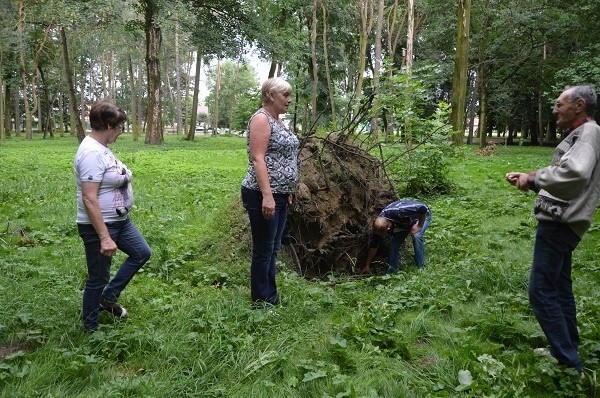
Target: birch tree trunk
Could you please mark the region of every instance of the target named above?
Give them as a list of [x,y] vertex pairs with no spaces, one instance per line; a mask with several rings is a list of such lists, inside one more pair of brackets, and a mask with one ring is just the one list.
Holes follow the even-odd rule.
[[408,13],[407,28],[407,39],[406,56],[405,63],[409,76],[412,70],[413,58],[413,53],[414,31],[414,0],[408,0],[407,13]]
[[189,90],[191,71],[192,66],[193,62],[193,52],[189,52],[187,58],[187,68],[185,78],[185,83],[184,85],[185,89],[183,102],[185,105],[183,112],[183,130],[184,132],[188,131],[189,119],[189,96],[190,98]]
[[179,24],[176,25],[175,42],[175,51],[176,85],[176,134],[179,135],[182,133],[183,129],[182,105],[181,84],[181,62],[180,57],[179,34]]

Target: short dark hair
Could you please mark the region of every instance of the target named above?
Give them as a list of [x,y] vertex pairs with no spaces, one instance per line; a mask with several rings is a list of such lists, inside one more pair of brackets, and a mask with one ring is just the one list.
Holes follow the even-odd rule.
[[118,106],[108,99],[103,99],[92,104],[89,115],[90,125],[93,130],[100,131],[108,130],[109,128],[113,128],[121,124],[127,120],[127,116],[123,109]]
[[594,116],[597,106],[597,95],[592,85],[580,85],[576,86],[571,86],[566,88],[570,91],[570,97],[573,102],[579,99],[583,99],[585,103],[585,108],[587,116]]

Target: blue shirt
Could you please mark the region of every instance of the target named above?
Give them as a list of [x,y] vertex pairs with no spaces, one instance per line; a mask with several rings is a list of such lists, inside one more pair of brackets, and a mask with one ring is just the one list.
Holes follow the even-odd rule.
[[[393,225],[389,234],[394,234],[403,232],[408,233],[413,225],[417,224],[421,215],[431,212],[428,206],[421,202],[409,200],[400,200],[391,203],[382,210],[378,216],[389,220]],[[379,246],[381,237],[374,233],[370,235],[369,247],[374,248]]]
[[421,214],[425,214],[430,211],[427,205],[418,201],[404,200],[399,200],[390,204],[382,210],[379,216],[384,218],[392,222],[394,232],[398,232],[401,230],[408,231],[415,224],[417,223]]

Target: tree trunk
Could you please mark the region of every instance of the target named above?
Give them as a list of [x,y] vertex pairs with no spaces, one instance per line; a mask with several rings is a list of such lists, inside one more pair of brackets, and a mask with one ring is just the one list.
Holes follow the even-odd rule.
[[541,94],[538,94],[538,100],[537,125],[539,141],[539,145],[543,145],[544,143],[545,133],[543,117],[544,112],[543,109],[543,99]]
[[161,30],[154,19],[158,9],[157,0],[143,0],[145,8],[146,51],[146,60],[148,84],[148,108],[146,122],[146,134],[145,143],[154,145],[163,144],[162,106],[161,99],[161,81],[159,57],[161,45]]
[[15,89],[14,92],[14,101],[15,123],[15,135],[20,138],[21,128],[21,118],[20,105],[20,101],[19,94],[17,89]]
[[58,98],[59,118],[58,117],[59,125],[59,131],[60,129],[59,136],[64,138],[64,134],[66,130],[64,120],[63,118],[64,112],[63,94],[62,92],[58,94]]
[[[395,59],[396,50],[400,39],[403,32],[404,24],[408,17],[408,10],[405,11],[403,16],[398,24],[398,16],[399,0],[394,0],[394,3],[389,13],[387,27],[387,54],[391,61]],[[386,138],[390,135],[390,128],[392,128],[391,135],[393,135],[394,115],[392,114],[386,113],[384,123],[384,134]],[[388,68],[388,81],[391,81],[394,72],[394,68]]]
[[60,27],[60,33],[61,45],[64,71],[69,99],[70,112],[73,124],[71,129],[75,132],[79,143],[85,138],[85,133],[78,110],[73,79],[73,75],[69,59],[67,41],[66,33],[64,27]]
[[128,119],[131,124],[132,128],[132,135],[133,141],[138,141],[140,134],[140,126],[138,114],[138,96],[132,59],[129,55],[128,64],[128,68],[130,80],[130,90],[131,94],[130,101],[130,113]]
[[[478,76],[474,76],[476,77],[472,79],[473,83],[470,87],[472,88],[470,98],[468,109],[468,131],[467,144],[472,144],[474,133],[474,125],[475,117],[477,114],[476,110],[478,101],[478,95],[479,91],[478,82]],[[479,128],[478,131],[479,134]]]
[[316,49],[317,31],[317,26],[318,22],[317,17],[317,10],[318,0],[313,0],[311,26],[310,34],[311,56],[312,83],[311,88],[311,100],[310,98],[311,110],[310,123],[311,127],[314,127],[316,121],[317,111],[317,107],[318,85],[319,81],[318,74],[318,65]]
[[191,71],[192,66],[193,62],[194,52],[187,52],[187,68],[185,76],[185,82],[184,86],[185,88],[183,102],[185,106],[183,110],[183,130],[184,134],[187,134],[189,122],[189,98],[190,96],[189,91]]
[[413,58],[413,52],[414,30],[414,0],[408,0],[407,10],[408,14],[407,25],[407,38],[406,59],[405,64],[409,74],[412,70]]
[[182,101],[181,88],[181,62],[180,57],[179,34],[179,24],[176,25],[175,44],[175,48],[176,88],[176,120],[177,118],[176,127],[176,134],[179,135],[183,132]]
[[354,92],[354,98],[356,102],[355,113],[357,112],[360,107],[360,100],[362,96],[362,88],[366,66],[366,59],[368,40],[372,29],[373,21],[373,0],[356,0],[356,4],[358,9],[360,23],[358,53],[358,67],[356,72],[357,80]]
[[[5,85],[2,73],[0,73],[0,140],[4,140],[6,136],[5,127]],[[1,55],[0,56],[0,70],[3,70],[3,65]]]
[[187,136],[187,140],[193,141],[195,137],[195,129],[197,120],[198,102],[200,79],[201,68],[202,60],[202,52],[200,47],[198,47],[196,59],[196,65],[194,81],[194,90],[192,102],[191,117],[190,124]]
[[232,128],[231,124],[233,119],[234,109],[236,106],[238,99],[238,94],[237,96],[238,88],[238,83],[241,57],[238,57],[236,63],[234,75],[233,95],[232,99],[234,106],[230,106],[228,111],[227,118],[227,125],[228,133],[231,134]]
[[329,58],[328,49],[327,26],[327,10],[324,4],[321,3],[322,16],[323,24],[322,39],[323,43],[323,50],[325,73],[327,82],[328,90],[328,95],[330,104],[331,116],[331,125],[334,131],[337,129],[336,101],[335,89],[333,81],[331,75]]
[[480,101],[480,107],[479,130],[479,147],[484,149],[487,145],[486,136],[487,138],[487,127],[488,115],[487,106],[488,96],[488,92],[485,79],[485,67],[480,64],[480,70],[478,74],[479,83]]
[[467,76],[468,64],[469,38],[470,10],[471,0],[459,0],[457,26],[457,38],[452,92],[451,105],[452,103],[451,123],[455,132],[453,142],[458,145],[462,145],[464,137],[464,119],[468,74]]
[[216,135],[217,134],[219,118],[219,99],[221,87],[221,58],[217,56],[217,69],[215,87],[214,112],[214,121],[212,126],[213,130],[212,135]]
[[[6,137],[6,123],[5,125],[6,117],[5,107],[6,103],[5,101],[6,97],[6,85],[4,79],[3,73],[0,73],[0,141],[3,141]],[[4,71],[3,64],[3,59],[1,51],[0,53],[0,71]]]
[[24,103],[25,119],[25,131],[27,139],[32,139],[32,109],[30,109],[29,86],[27,76],[27,69],[25,61],[25,46],[24,42],[25,16],[25,6],[24,1],[20,1],[18,5],[19,9],[19,19],[17,27],[19,43],[19,56],[20,74],[22,86],[22,95]]
[[10,109],[12,105],[11,94],[10,86],[5,82],[4,87],[4,92],[2,100],[4,104],[4,117],[2,121],[3,125],[4,125],[5,137],[10,137],[13,126],[11,122],[11,113]]
[[[52,108],[52,102],[45,77],[42,68],[38,67],[40,75],[40,79],[42,83],[43,92],[44,96],[43,97],[47,111],[46,119],[45,117],[43,124],[42,123],[42,115],[40,114],[38,125],[42,125],[44,133],[44,138],[46,138],[46,133],[51,137],[49,138],[54,138],[54,120]],[[38,109],[42,109],[41,105]]]
[[479,145],[480,148],[485,148],[487,145],[486,139],[488,115],[487,106],[488,97],[487,82],[487,72],[485,58],[485,52],[487,48],[488,26],[488,10],[489,0],[485,0],[483,3],[483,17],[481,31],[481,36],[478,47],[478,57],[477,78],[480,95],[480,109],[479,132],[479,136],[480,140]]
[[[377,22],[375,36],[375,49],[373,71],[373,93],[376,99],[379,92],[381,65],[382,49],[381,43],[382,41],[383,19],[383,13],[385,4],[385,0],[379,0],[377,10]],[[374,143],[378,141],[378,117],[374,114],[371,120],[371,139]]]

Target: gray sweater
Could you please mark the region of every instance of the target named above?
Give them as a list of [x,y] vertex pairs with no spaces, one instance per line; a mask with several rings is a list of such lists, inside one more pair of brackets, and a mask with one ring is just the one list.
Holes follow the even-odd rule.
[[540,189],[535,202],[535,212],[537,220],[554,221],[567,224],[580,238],[590,226],[600,194],[600,128],[595,121],[589,121],[575,129],[557,146],[551,165],[536,172],[534,181],[536,187]]

